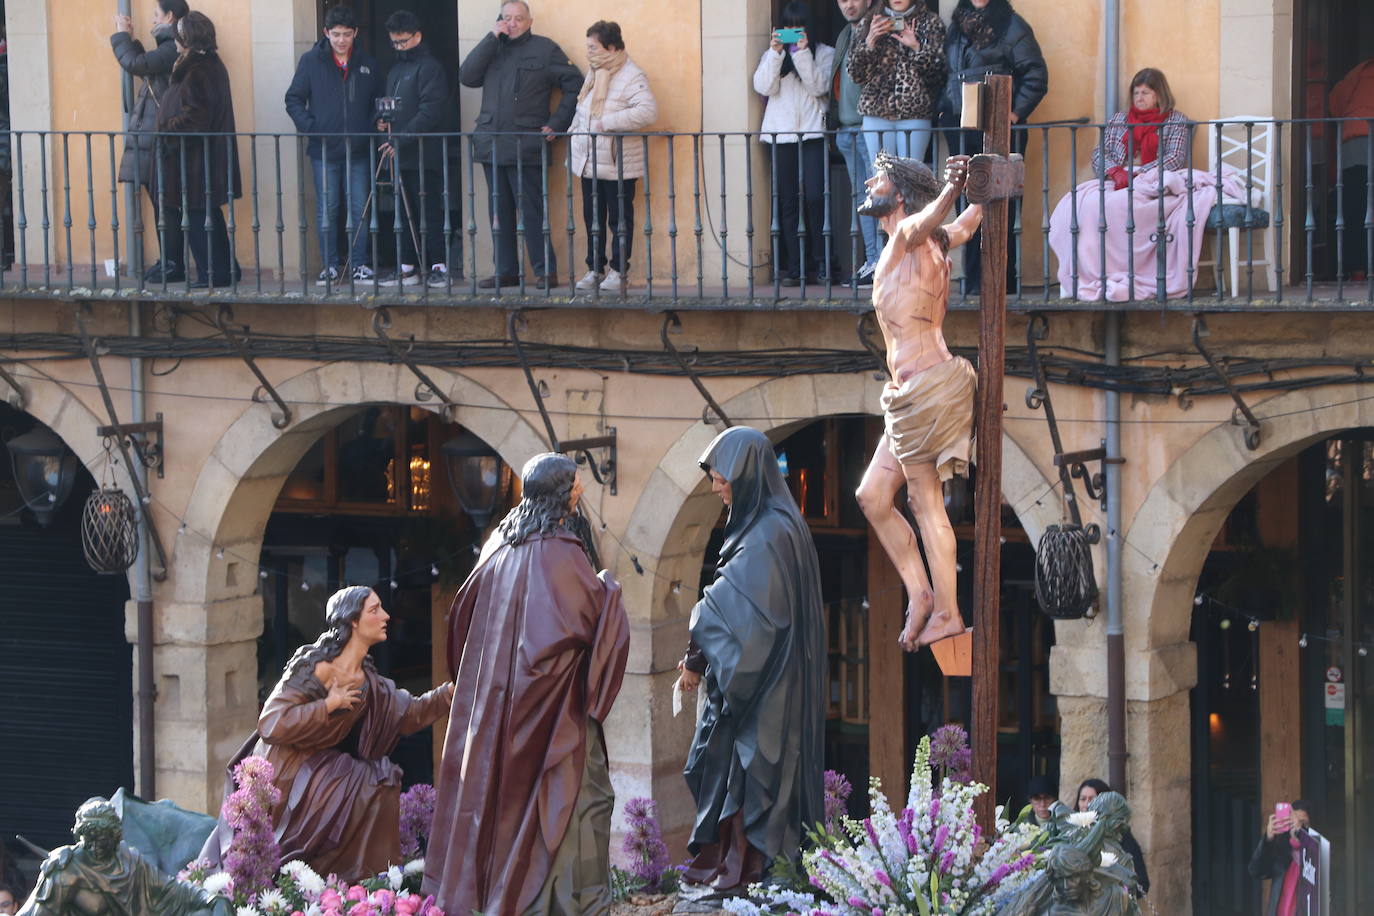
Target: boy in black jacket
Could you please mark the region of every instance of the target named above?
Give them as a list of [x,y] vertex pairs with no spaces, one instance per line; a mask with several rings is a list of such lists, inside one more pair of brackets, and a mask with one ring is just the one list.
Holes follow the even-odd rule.
[[[286,109],[300,133],[311,135],[306,145],[315,181],[319,243],[323,266],[317,283],[339,282],[350,253],[338,244],[340,226],[347,228],[354,279],[371,280],[368,231],[361,225],[370,188],[371,164],[369,146],[374,104],[382,85],[377,61],[354,46],[357,33],[356,18],[348,6],[333,6],[325,15],[324,37],[302,57],[285,98]],[[341,224],[341,210],[346,202],[348,219]],[[325,137],[321,134],[348,134],[342,137]]]

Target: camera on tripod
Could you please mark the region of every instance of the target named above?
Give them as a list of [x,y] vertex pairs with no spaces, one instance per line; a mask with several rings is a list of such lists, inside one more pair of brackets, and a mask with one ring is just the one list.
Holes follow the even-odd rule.
[[377,118],[385,123],[391,124],[402,112],[401,98],[385,96],[376,98],[375,107]]

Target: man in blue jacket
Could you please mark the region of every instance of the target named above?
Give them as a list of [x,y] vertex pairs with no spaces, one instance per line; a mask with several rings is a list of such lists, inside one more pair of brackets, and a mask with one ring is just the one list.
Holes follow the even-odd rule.
[[[584,78],[553,39],[532,34],[532,17],[526,0],[507,0],[496,24],[460,65],[459,80],[465,86],[483,89],[481,107],[474,130],[473,156],[482,165],[491,197],[496,274],[479,282],[481,288],[517,285],[521,275],[517,246],[516,201],[521,203],[526,248],[540,288],[556,285],[557,266],[554,253],[543,231],[545,206],[544,163],[551,169],[558,167],[545,147],[570,126]],[[551,95],[556,88],[562,93],[558,108],[550,113]]]
[[[371,177],[370,143],[375,99],[380,93],[382,84],[377,61],[354,45],[358,30],[354,13],[348,6],[332,6],[325,15],[324,36],[301,60],[285,97],[286,109],[300,133],[311,134],[307,146],[314,176],[317,205],[317,228],[323,267],[318,278],[319,285],[341,281],[345,264],[351,259],[354,279],[368,280],[373,277],[368,254],[369,235],[362,223]],[[339,244],[340,228],[347,228],[347,244]],[[342,205],[347,204],[348,220],[341,222]],[[325,137],[321,134],[346,134],[351,136]]]

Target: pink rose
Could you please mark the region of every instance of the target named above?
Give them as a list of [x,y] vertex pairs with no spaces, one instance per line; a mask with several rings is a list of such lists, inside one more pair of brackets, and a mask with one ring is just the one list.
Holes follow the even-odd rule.
[[394,893],[388,889],[379,889],[371,895],[371,902],[385,912],[391,907],[395,899]]
[[352,908],[348,910],[348,916],[378,916],[378,910],[366,901],[361,901],[354,904]]
[[351,901],[366,901],[368,897],[368,893],[366,889],[360,885],[354,885],[349,887],[345,895],[345,899]]
[[323,908],[337,910],[342,908],[343,903],[343,899],[336,889],[332,888],[327,888],[321,893],[319,902]]
[[396,899],[395,903],[394,912],[395,916],[414,916],[418,913],[422,901],[415,895],[407,894]]

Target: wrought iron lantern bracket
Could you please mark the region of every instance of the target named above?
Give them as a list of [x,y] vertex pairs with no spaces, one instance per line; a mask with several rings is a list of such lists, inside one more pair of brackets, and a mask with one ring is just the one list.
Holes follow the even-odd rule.
[[96,428],[97,435],[107,439],[118,440],[122,446],[132,448],[139,461],[144,467],[155,470],[159,479],[164,477],[165,461],[163,419],[162,413],[158,412],[154,421],[135,423],[103,425]]
[[[1259,447],[1261,440],[1261,422],[1245,402],[1226,372],[1224,365],[1213,356],[1202,343],[1202,338],[1210,335],[1203,315],[1199,313],[1194,315],[1192,335],[1194,347],[1207,362],[1228,391],[1235,405],[1231,420],[1232,425],[1246,427],[1242,438],[1248,450],[1254,451]],[[1180,393],[1181,403],[1184,395]]]

